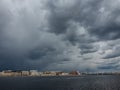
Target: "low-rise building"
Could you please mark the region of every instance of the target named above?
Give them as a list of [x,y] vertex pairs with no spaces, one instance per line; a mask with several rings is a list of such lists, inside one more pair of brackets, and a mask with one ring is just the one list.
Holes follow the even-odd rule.
[[30,74],[30,72],[28,71],[22,71],[22,76],[29,76]]
[[61,76],[63,72],[64,73],[65,72],[59,71],[57,73],[56,71],[56,76]]
[[41,73],[36,70],[30,70],[30,76],[42,76],[40,75]]
[[45,71],[47,72],[43,72],[42,76],[56,76],[56,72],[54,71]]
[[70,75],[74,75],[72,76],[80,75],[79,71],[73,71],[68,74]]
[[1,75],[4,76],[12,76],[12,70],[4,70],[6,71],[2,71]]
[[4,70],[6,71],[2,71],[0,74],[0,76],[21,76],[22,72],[21,74],[21,71],[16,71],[8,70]]
[[16,70],[11,72],[12,74],[12,76],[21,76],[22,75],[22,71],[20,70]]
[[65,72],[64,72],[60,75],[63,76],[68,76],[70,74]]

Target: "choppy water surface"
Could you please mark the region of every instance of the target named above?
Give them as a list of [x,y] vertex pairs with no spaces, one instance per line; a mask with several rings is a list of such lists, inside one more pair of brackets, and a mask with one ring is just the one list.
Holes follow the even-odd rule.
[[93,76],[95,75],[91,76],[87,76],[73,77],[0,77],[0,90],[120,90],[120,76],[114,75]]

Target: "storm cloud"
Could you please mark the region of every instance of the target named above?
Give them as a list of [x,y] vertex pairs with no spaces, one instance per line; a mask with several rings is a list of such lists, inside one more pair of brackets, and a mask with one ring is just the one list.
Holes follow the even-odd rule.
[[119,44],[120,38],[120,5],[119,7],[120,2],[119,0],[113,1],[115,0],[1,0],[0,3],[0,62],[1,70],[6,69],[25,69],[30,70],[28,69],[47,70],[68,70],[93,71],[118,70],[120,61],[119,62],[120,54],[120,42]]

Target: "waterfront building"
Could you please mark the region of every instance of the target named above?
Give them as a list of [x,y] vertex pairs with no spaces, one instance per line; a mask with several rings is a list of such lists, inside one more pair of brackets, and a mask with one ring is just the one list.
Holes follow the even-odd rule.
[[56,76],[56,72],[54,71],[45,71],[47,72],[43,72],[42,76]]
[[21,74],[21,71],[16,71],[8,70],[4,70],[6,71],[2,71],[0,74],[0,76],[21,76],[22,72]]
[[39,74],[41,73],[36,70],[30,70],[30,76],[42,76]]
[[12,70],[4,70],[6,71],[2,71],[1,75],[4,76],[12,76]]
[[12,74],[12,76],[21,76],[22,75],[22,71],[20,70],[16,70],[11,72]]
[[29,76],[30,74],[30,72],[28,71],[22,71],[22,76]]
[[70,75],[74,75],[72,76],[80,75],[79,71],[73,71],[68,74]]
[[61,76],[63,72],[64,73],[65,72],[59,71],[57,73],[56,71],[56,76]]
[[61,72],[61,76],[68,76],[69,74],[70,73],[63,72],[62,74]]

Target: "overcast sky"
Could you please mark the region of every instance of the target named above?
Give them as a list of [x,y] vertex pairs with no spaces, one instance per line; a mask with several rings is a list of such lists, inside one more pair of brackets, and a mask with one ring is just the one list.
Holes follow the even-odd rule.
[[9,69],[17,69],[24,70],[35,69],[43,71],[44,70],[57,70],[64,71],[75,70],[95,72],[100,71],[98,72],[109,71],[120,71],[120,0],[0,0],[0,70]]

